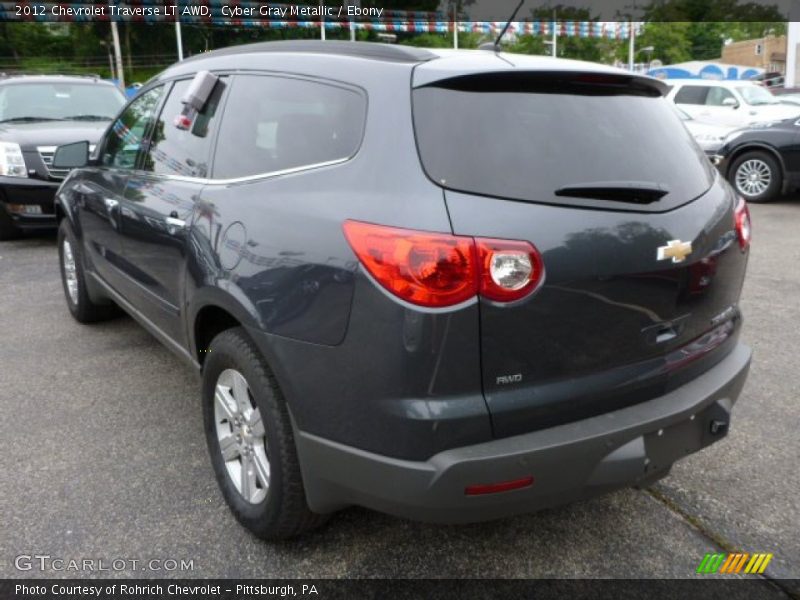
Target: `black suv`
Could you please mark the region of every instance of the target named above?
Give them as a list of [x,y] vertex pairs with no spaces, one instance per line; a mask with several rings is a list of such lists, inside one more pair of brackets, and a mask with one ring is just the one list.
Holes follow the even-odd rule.
[[[210,458],[225,498],[241,523],[270,540],[297,534],[351,503],[414,519],[460,523],[525,512],[627,486],[648,484],[666,475],[674,462],[724,437],[748,370],[751,351],[739,341],[741,318],[738,303],[749,252],[750,224],[746,205],[714,169],[663,97],[663,82],[594,64],[478,51],[441,51],[345,42],[281,42],[231,48],[181,62],[146,84],[111,126],[84,168],[74,170],[57,196],[61,269],[68,308],[81,323],[104,318],[119,305],[202,374],[202,399]],[[59,148],[55,162],[69,169],[87,163],[86,143]]]
[[67,170],[52,168],[52,158],[57,145],[83,140],[96,141],[125,102],[125,98],[121,91],[111,83],[91,77],[53,76],[30,76],[8,76],[0,80],[0,240],[11,239],[23,229],[55,228],[54,202],[55,193]]

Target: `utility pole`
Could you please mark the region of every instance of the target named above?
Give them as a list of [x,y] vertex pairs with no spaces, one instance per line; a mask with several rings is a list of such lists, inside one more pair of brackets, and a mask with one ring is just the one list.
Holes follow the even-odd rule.
[[321,12],[320,22],[321,36],[321,40],[326,40],[325,20],[324,11],[324,0],[320,0],[319,6],[323,9]]
[[632,73],[634,71],[635,49],[635,32],[634,23],[631,21],[629,21],[629,69]]
[[557,58],[557,11],[555,8],[553,11],[553,23],[552,30],[553,28],[552,37],[552,56]]
[[458,50],[458,2],[453,2],[453,21],[454,43],[454,48]]
[[[356,41],[356,29],[355,20],[351,17],[349,21],[350,35],[350,41],[352,42]],[[347,5],[348,7],[352,6],[357,8],[360,7],[360,0],[348,0]]]
[[[122,56],[117,23],[115,20],[111,20],[111,28],[116,64],[118,78],[119,84],[123,90],[125,88],[125,83]],[[109,5],[111,5],[111,0],[109,0]]]
[[175,27],[177,47],[178,61],[182,61],[184,58],[182,43],[182,33],[180,20],[180,16],[176,16]]

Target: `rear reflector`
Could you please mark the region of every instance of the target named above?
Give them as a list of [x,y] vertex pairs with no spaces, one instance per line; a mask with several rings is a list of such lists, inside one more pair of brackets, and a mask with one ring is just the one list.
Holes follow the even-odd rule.
[[480,484],[467,486],[465,489],[465,495],[471,496],[474,495],[481,495],[497,493],[520,489],[532,486],[534,480],[533,476],[529,476],[513,480],[489,484]]
[[748,248],[751,240],[751,221],[748,207],[744,199],[740,198],[737,204],[734,215],[734,223],[740,247],[743,251]]
[[544,269],[540,254],[533,245],[525,241],[476,238],[439,233],[402,229],[348,220],[343,225],[346,239],[365,268],[380,285],[396,296],[415,305],[438,308],[458,305],[479,295],[496,302],[510,302],[518,300],[533,292],[543,280]]

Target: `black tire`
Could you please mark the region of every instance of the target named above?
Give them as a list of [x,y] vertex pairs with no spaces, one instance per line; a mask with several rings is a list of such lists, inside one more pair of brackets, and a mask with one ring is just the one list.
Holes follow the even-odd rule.
[[0,241],[6,241],[19,238],[21,234],[21,230],[15,226],[11,218],[4,207],[0,204]]
[[[78,322],[87,323],[102,321],[116,316],[119,312],[116,306],[112,304],[109,299],[108,304],[98,304],[92,301],[88,294],[86,285],[84,265],[81,249],[68,220],[64,218],[60,224],[57,237],[60,271],[65,298],[69,311]],[[72,253],[74,264],[75,281],[77,285],[77,291],[75,299],[71,296],[68,285],[65,261],[65,252],[66,244],[69,244],[69,248]]]
[[[216,336],[210,345],[203,369],[202,398],[206,438],[213,468],[223,496],[238,521],[257,536],[266,540],[283,540],[299,535],[321,525],[327,520],[326,516],[313,513],[308,508],[287,405],[273,376],[257,348],[242,328],[237,327],[225,331]],[[270,470],[269,484],[264,499],[257,503],[248,502],[234,484],[223,457],[217,432],[215,409],[215,391],[220,374],[229,369],[237,370],[246,380],[250,401],[260,412],[264,426],[264,439]]]
[[[780,164],[772,154],[762,151],[749,151],[738,157],[730,167],[728,180],[737,192],[743,196],[747,202],[760,203],[772,201],[781,194],[783,182],[783,176]],[[737,174],[742,168],[746,169],[748,164],[756,165],[761,169],[766,169],[769,175],[769,183],[766,188],[758,193],[754,193],[742,187],[741,180],[737,184]]]

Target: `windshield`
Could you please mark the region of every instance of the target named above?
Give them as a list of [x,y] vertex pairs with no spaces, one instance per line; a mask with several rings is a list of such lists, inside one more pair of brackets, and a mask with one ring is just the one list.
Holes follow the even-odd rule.
[[100,85],[88,83],[21,83],[7,85],[0,87],[0,121],[23,119],[59,120],[77,118],[85,118],[112,119],[117,113],[126,100],[120,91],[109,85]]
[[780,101],[768,91],[765,88],[757,86],[744,86],[737,89],[746,103],[754,106],[772,104],[778,104]]
[[687,202],[704,193],[711,185],[713,173],[709,163],[668,102],[661,97],[622,87],[540,81],[505,81],[498,77],[484,75],[480,77],[463,77],[416,89],[413,93],[413,116],[419,151],[424,169],[432,180],[447,189],[495,197],[546,203],[566,203],[564,189],[613,184],[614,189],[649,187],[670,192],[662,202],[654,203],[654,208],[678,201]]

